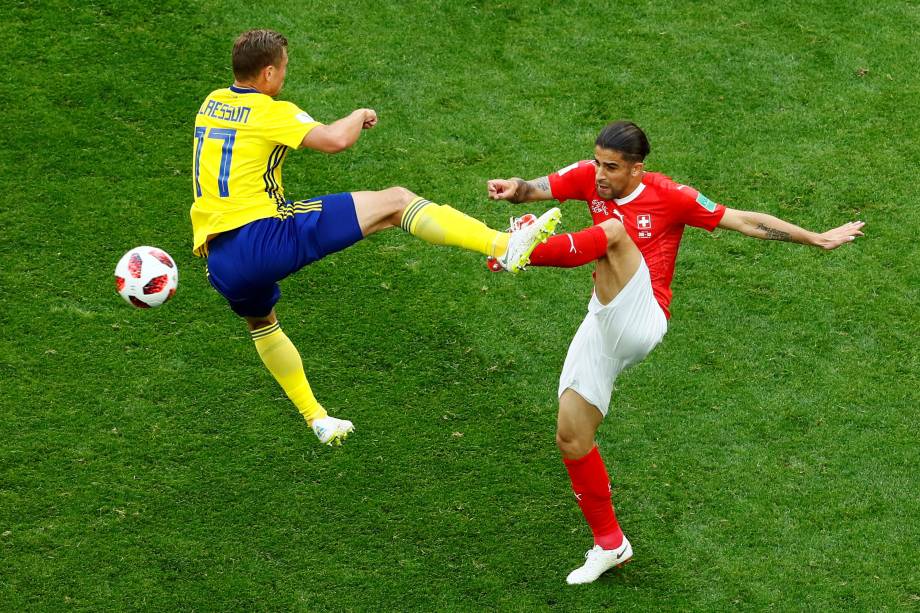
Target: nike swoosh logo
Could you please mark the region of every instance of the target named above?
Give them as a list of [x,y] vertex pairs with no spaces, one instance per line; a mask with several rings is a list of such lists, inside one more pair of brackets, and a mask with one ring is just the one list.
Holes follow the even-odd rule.
[[620,553],[616,555],[615,559],[619,560],[621,558],[625,555],[626,551],[626,548],[624,548]]

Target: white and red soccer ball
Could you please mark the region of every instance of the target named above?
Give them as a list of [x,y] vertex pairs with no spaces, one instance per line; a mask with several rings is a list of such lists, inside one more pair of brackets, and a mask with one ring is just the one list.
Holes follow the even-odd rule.
[[178,286],[178,270],[174,260],[163,250],[148,246],[141,246],[130,250],[120,259],[115,269],[116,290],[121,297],[130,304],[139,308],[150,308],[160,306],[173,296]]

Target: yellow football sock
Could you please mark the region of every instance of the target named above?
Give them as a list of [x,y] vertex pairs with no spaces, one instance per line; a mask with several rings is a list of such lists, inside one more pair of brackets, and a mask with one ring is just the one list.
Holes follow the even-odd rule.
[[417,196],[405,209],[400,224],[405,231],[429,243],[439,245],[457,246],[489,256],[502,256],[507,250],[509,234],[493,230],[480,221],[446,205],[439,205]]
[[303,416],[308,423],[327,415],[326,411],[318,402],[314,396],[305,374],[301,357],[297,349],[281,329],[279,322],[250,332],[262,361]]

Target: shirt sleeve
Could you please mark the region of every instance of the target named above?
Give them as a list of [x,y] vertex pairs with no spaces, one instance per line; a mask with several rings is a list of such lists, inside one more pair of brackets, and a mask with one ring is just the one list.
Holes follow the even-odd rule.
[[549,176],[550,189],[554,198],[560,202],[571,199],[586,200],[590,197],[589,192],[594,183],[595,167],[591,161],[585,160],[567,166]]
[[671,191],[674,199],[678,205],[681,220],[684,224],[704,229],[711,232],[716,228],[725,213],[725,207],[711,200],[694,188],[689,186],[672,183]]
[[265,119],[263,130],[266,139],[295,149],[299,147],[305,136],[314,128],[322,124],[292,103],[285,101],[277,101],[271,107]]

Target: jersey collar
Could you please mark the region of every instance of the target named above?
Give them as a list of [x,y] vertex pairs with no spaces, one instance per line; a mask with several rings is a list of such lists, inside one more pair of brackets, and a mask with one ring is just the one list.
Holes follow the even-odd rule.
[[240,94],[251,93],[261,93],[257,89],[253,88],[243,87],[238,87],[232,84],[229,88],[232,92]]
[[640,183],[627,197],[616,199],[615,197],[614,201],[618,206],[622,206],[627,204],[634,200],[644,191],[645,187],[645,183]]

